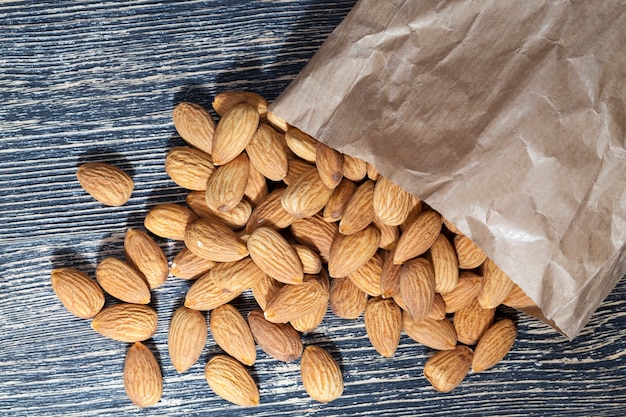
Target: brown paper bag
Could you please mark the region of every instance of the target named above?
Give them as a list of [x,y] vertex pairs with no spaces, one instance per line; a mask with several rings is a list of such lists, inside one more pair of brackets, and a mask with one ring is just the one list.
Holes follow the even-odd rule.
[[271,107],[273,113],[334,148],[377,165],[380,172],[430,204],[476,242],[540,307],[539,316],[572,339],[626,271],[626,9],[622,1],[542,1],[520,2],[476,1],[395,1],[361,0],[321,47],[312,60]]

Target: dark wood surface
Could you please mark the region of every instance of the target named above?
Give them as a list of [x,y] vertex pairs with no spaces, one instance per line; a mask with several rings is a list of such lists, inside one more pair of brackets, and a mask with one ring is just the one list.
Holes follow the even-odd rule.
[[[578,337],[570,342],[539,321],[508,310],[518,321],[519,337],[508,357],[490,372],[469,375],[459,388],[448,394],[436,393],[422,375],[424,362],[433,352],[403,336],[394,358],[381,358],[369,344],[361,318],[350,322],[328,314],[318,331],[303,335],[304,344],[317,344],[328,349],[341,365],[346,388],[343,397],[324,406],[309,399],[301,385],[298,363],[278,363],[260,352],[251,372],[261,391],[261,405],[254,409],[237,407],[215,397],[204,380],[203,367],[209,357],[220,351],[210,336],[200,361],[184,374],[178,374],[169,361],[166,342],[169,318],[181,301],[190,283],[173,278],[153,293],[153,305],[159,313],[159,330],[148,343],[160,360],[164,378],[163,400],[144,411],[132,406],[123,391],[122,368],[127,345],[103,338],[91,330],[88,320],[77,319],[65,310],[50,287],[50,270],[71,265],[92,275],[97,263],[106,256],[123,256],[123,237],[127,227],[141,227],[147,209],[161,202],[183,202],[187,191],[176,186],[164,173],[166,150],[183,143],[172,126],[171,110],[178,101],[196,101],[208,107],[215,93],[235,89],[253,90],[272,100],[282,91],[351,8],[355,0],[272,1],[0,2],[0,414],[10,416],[182,415],[245,416],[379,415],[472,416],[620,416],[626,414],[626,283],[623,278]],[[131,173],[137,186],[129,203],[119,208],[105,208],[82,191],[75,177],[77,166],[88,161],[110,162]],[[251,295],[245,294],[234,302],[244,313],[255,307]],[[160,243],[170,260],[181,244],[161,239]]]

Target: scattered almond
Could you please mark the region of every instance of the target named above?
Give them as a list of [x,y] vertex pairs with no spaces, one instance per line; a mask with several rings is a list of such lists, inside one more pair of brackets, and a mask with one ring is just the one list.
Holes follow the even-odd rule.
[[94,317],[103,307],[105,300],[103,292],[99,285],[92,279],[84,273],[74,268],[57,268],[52,271],[51,276],[51,282],[53,290],[66,309],[74,315],[80,318],[88,319]]
[[256,347],[252,332],[248,324],[239,311],[232,304],[225,304],[211,311],[209,319],[209,327],[214,340],[224,351],[245,365],[253,365],[256,359]]
[[170,322],[168,338],[168,350],[170,358],[175,369],[181,373],[186,371],[197,362],[206,343],[207,335],[207,326],[206,319],[203,313],[181,306],[174,313]]
[[242,406],[257,406],[260,402],[260,395],[257,385],[241,363],[231,357],[224,355],[214,355],[208,362],[205,367],[205,377],[210,388],[220,397],[234,404]]
[[106,163],[93,162],[81,165],[77,172],[77,177],[81,187],[95,199],[101,203],[108,206],[119,206],[123,205],[129,200],[134,187],[134,184],[129,175],[117,167]]
[[163,384],[161,371],[157,360],[154,355],[148,347],[140,342],[135,342],[127,351],[123,372],[124,376],[124,385],[126,393],[132,403],[139,407],[148,407],[157,403],[162,398],[162,388]]
[[326,403],[337,399],[343,392],[344,387],[342,374],[339,366],[328,352],[322,348],[313,345],[305,347],[300,364],[302,382],[306,391],[310,397],[319,402]]
[[139,304],[119,303],[104,308],[94,317],[91,323],[91,327],[97,332],[103,336],[116,340],[129,343],[146,340],[151,337],[156,332],[157,326],[157,314],[155,310],[148,306]]

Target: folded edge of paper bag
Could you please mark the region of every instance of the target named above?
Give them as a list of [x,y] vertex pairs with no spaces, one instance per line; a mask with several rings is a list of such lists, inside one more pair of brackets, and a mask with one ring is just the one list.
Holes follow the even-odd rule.
[[543,310],[534,314],[571,339],[577,335],[591,315],[625,272],[626,211],[626,85],[626,53],[621,46],[626,34],[626,14],[616,2],[574,4],[565,1],[537,2],[532,4],[460,1],[451,3],[361,0],[269,110],[331,147],[374,164],[381,173],[427,202],[476,242]]

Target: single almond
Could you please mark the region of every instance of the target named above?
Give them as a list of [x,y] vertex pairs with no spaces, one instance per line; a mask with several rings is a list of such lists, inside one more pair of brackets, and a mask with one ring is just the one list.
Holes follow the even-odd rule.
[[394,226],[399,226],[407,219],[414,205],[413,196],[405,190],[385,177],[381,176],[376,182],[375,188],[373,194],[373,209],[376,216],[383,224]]
[[258,405],[260,401],[260,396],[258,388],[253,379],[242,364],[235,359],[225,355],[214,355],[208,362],[205,367],[205,378],[209,386],[217,395],[225,400],[237,405],[249,407]]
[[321,272],[322,266],[322,262],[319,256],[315,251],[308,247],[304,245],[298,245],[294,244],[292,246],[296,252],[302,264],[303,272],[306,274],[317,274]]
[[435,284],[432,266],[428,260],[424,258],[415,258],[405,263],[400,272],[400,294],[412,319],[417,322],[427,317],[432,307],[435,297]]
[[216,265],[216,262],[200,257],[196,255],[186,247],[184,247],[176,255],[173,260],[170,268],[170,272],[174,277],[189,280],[198,278]]
[[343,169],[343,154],[340,152],[335,150],[321,142],[317,141],[316,146],[316,153],[315,160],[319,176],[326,187],[333,189],[340,183],[343,177],[342,171]]
[[398,240],[394,256],[394,262],[400,264],[408,260],[421,255],[427,251],[438,237],[440,233],[442,225],[442,216],[435,211],[429,210],[419,214],[415,220],[403,231]]
[[340,220],[342,218],[346,205],[350,199],[357,187],[355,183],[345,178],[344,177],[334,190],[325,207],[324,206],[323,214],[324,220],[328,222],[334,222]]
[[427,318],[436,320],[440,320],[446,317],[446,307],[445,302],[443,298],[440,293],[435,293],[433,304],[427,316]]
[[369,297],[368,294],[355,285],[354,282],[347,278],[335,278],[330,284],[330,293],[329,302],[331,310],[337,317],[348,319],[356,319],[364,312]]
[[343,176],[353,181],[358,182],[364,179],[367,174],[367,166],[366,162],[358,158],[354,157],[344,154],[344,161],[342,169]]
[[402,330],[402,311],[393,299],[384,299],[381,297],[369,298],[365,311],[364,319],[366,332],[372,345],[381,356],[388,357],[393,356],[398,346]]
[[295,219],[289,229],[295,240],[302,244],[310,247],[317,251],[322,259],[327,262],[329,258],[332,246],[338,234],[338,228],[336,224],[325,222],[321,216],[318,214],[309,218]]
[[242,259],[248,255],[248,250],[245,243],[238,237],[236,233],[218,219],[201,218],[189,224],[184,239],[186,247],[198,256],[212,260],[216,262],[232,262]]
[[487,258],[487,254],[480,249],[470,238],[463,234],[457,234],[455,237],[453,242],[458,259],[459,268],[464,269],[474,269],[481,265]]
[[285,189],[282,187],[278,187],[270,193],[254,208],[246,225],[246,231],[250,233],[259,227],[266,226],[278,229],[282,229],[291,225],[296,218],[284,209],[281,202],[282,195]]
[[489,258],[483,263],[482,268],[483,276],[482,285],[477,297],[478,301],[483,308],[494,308],[501,304],[511,292],[514,286],[514,282]]
[[453,246],[443,234],[440,234],[433,243],[430,248],[428,254],[433,267],[435,282],[435,288],[437,292],[442,293],[449,292],[455,288],[458,283],[459,269],[456,253]]
[[338,364],[328,352],[321,347],[310,345],[305,348],[301,358],[300,367],[303,385],[308,395],[313,399],[321,403],[327,403],[336,399],[342,395],[344,387],[341,370]]
[[244,196],[251,202],[253,206],[257,206],[260,202],[264,200],[269,193],[267,182],[265,176],[259,171],[251,164],[249,164],[248,173],[248,178],[246,187],[244,191]]
[[252,292],[257,304],[262,308],[260,309],[265,310],[268,302],[271,300],[284,284],[278,281],[266,274],[252,287]]
[[236,205],[240,203],[244,196],[248,181],[249,173],[249,160],[245,153],[241,153],[227,163],[218,167],[206,183],[205,200],[208,207],[213,211],[231,211]]
[[373,226],[369,226],[361,231],[351,235],[338,234],[333,242],[328,259],[328,266],[330,277],[344,277],[349,275],[368,262],[377,251],[380,240],[380,231]]
[[193,211],[179,204],[168,203],[164,203],[155,206],[149,210],[144,220],[144,226],[151,232],[160,237],[183,241],[184,240],[186,229],[189,224],[199,218]]
[[313,275],[306,275],[303,283],[295,285],[290,284],[286,284],[277,291],[275,295],[267,304],[264,314],[266,319],[274,323],[286,323],[316,311],[322,305],[327,305],[329,297],[329,292],[317,278]]
[[235,230],[245,227],[251,215],[253,209],[251,202],[244,198],[231,209],[227,211],[212,210],[206,203],[205,191],[191,191],[186,198],[187,205],[200,217],[213,217],[220,220],[229,227]]
[[460,230],[450,221],[448,219],[444,218],[443,221],[443,223],[447,230],[454,234],[461,234]]
[[266,99],[256,93],[248,91],[228,91],[217,94],[213,99],[212,106],[216,112],[220,117],[224,116],[233,106],[239,103],[245,102],[253,106],[257,111],[261,117],[265,116],[267,112],[268,103]]
[[301,356],[303,349],[303,345],[299,333],[288,323],[273,323],[265,319],[263,311],[259,310],[253,310],[249,312],[247,317],[249,326],[256,342],[265,353],[274,359],[285,362],[292,362]]
[[403,328],[405,332],[410,338],[423,345],[436,350],[451,350],[455,348],[457,344],[457,339],[456,332],[452,323],[446,318],[436,320],[429,318],[425,318],[417,322],[411,319],[407,311],[403,311]]
[[[298,331],[302,333],[310,332],[319,327],[326,315],[328,308],[328,300],[324,303],[319,303],[318,307],[313,311],[290,321],[291,325]],[[324,270],[321,270],[319,274],[314,275],[322,285],[329,295],[330,285],[328,277]]]
[[309,162],[316,162],[316,145],[317,141],[307,134],[296,128],[291,126],[289,126],[285,133],[285,141],[290,150],[299,157]]
[[372,203],[375,182],[371,180],[367,180],[357,187],[357,188],[346,205],[341,219],[339,223],[339,232],[345,235],[353,234],[362,230],[371,224],[375,216]]
[[288,284],[295,284],[302,283],[304,275],[302,263],[295,249],[274,229],[267,227],[259,227],[252,232],[247,242],[247,246],[250,256],[256,265],[264,272],[279,281]]
[[110,295],[124,302],[140,304],[148,304],[151,299],[150,289],[146,280],[140,273],[127,263],[115,258],[109,257],[101,261],[96,270],[96,278],[101,287]]
[[377,181],[380,177],[380,175],[375,165],[371,164],[370,162],[366,163],[367,168],[366,173],[367,171],[367,177],[375,181]]
[[239,311],[231,304],[225,304],[211,311],[209,321],[209,326],[212,335],[217,345],[230,355],[245,365],[252,365],[256,360],[256,347],[252,332],[248,324]]
[[381,295],[381,280],[383,264],[383,260],[381,254],[375,253],[364,265],[358,268],[347,276],[357,287],[372,297],[376,297]]
[[175,128],[181,137],[186,143],[211,155],[212,151],[213,138],[215,127],[215,123],[209,112],[199,104],[187,102],[180,102],[173,110],[172,115]]
[[171,361],[175,369],[180,373],[185,372],[195,364],[199,358],[206,343],[208,333],[206,319],[202,312],[181,306],[174,313],[170,322],[168,337],[168,350]]
[[297,158],[293,158],[288,160],[288,170],[287,175],[283,178],[283,182],[287,185],[289,185],[298,178],[306,173],[317,170],[316,166],[311,164],[304,160]]
[[81,187],[96,200],[101,203],[108,206],[122,206],[130,199],[134,186],[133,181],[129,175],[117,167],[106,163],[94,162],[84,164],[79,167],[76,175]]
[[92,279],[84,273],[74,268],[55,268],[51,274],[51,282],[53,290],[65,308],[74,315],[80,318],[88,319],[94,317],[103,307],[105,300],[103,292],[99,285]]
[[446,313],[453,313],[463,308],[471,303],[475,299],[479,292],[482,285],[482,276],[470,271],[460,271],[457,286],[451,291],[446,293],[442,293],[446,308]]
[[228,163],[240,155],[249,143],[257,129],[260,119],[259,112],[251,105],[245,102],[241,102],[232,106],[220,119],[215,130],[211,152],[214,164],[220,166]]
[[453,322],[457,335],[458,341],[467,345],[475,345],[481,338],[493,322],[495,313],[495,308],[483,309],[477,299],[475,298],[470,304],[463,308],[458,310],[454,314]]
[[139,304],[121,303],[112,305],[101,310],[93,319],[90,326],[97,332],[105,337],[123,342],[132,343],[145,340],[151,337],[157,331],[157,314],[155,310],[148,306]]
[[502,319],[491,326],[479,340],[474,350],[474,354],[472,364],[472,369],[474,373],[481,372],[491,368],[504,358],[513,346],[517,336],[517,329],[514,322],[509,319]]
[[275,114],[268,110],[266,115],[267,121],[269,124],[277,130],[281,132],[285,132],[288,130],[289,126],[286,121],[281,118]]
[[146,233],[138,229],[131,228],[127,230],[124,241],[124,249],[126,258],[131,265],[145,277],[150,289],[155,289],[162,285],[166,280],[169,274],[169,268],[167,259],[160,246]]
[[436,391],[443,392],[450,392],[460,384],[467,374],[472,362],[472,350],[466,346],[458,345],[455,349],[436,352],[432,357],[427,360],[424,366],[424,375]]
[[384,224],[374,216],[372,223],[378,228],[381,233],[381,237],[379,245],[379,248],[390,251],[394,249],[397,243],[400,234],[400,230],[398,226],[392,226]]
[[187,307],[195,310],[206,311],[214,309],[222,305],[227,303],[237,297],[240,293],[232,292],[225,292],[219,287],[215,281],[215,276],[209,271],[194,282],[187,292],[184,304]]
[[205,190],[208,179],[211,177],[215,170],[211,156],[203,151],[189,147],[175,147],[168,152],[165,162],[165,171],[176,184],[184,188],[191,190]]
[[288,150],[283,136],[266,123],[260,123],[256,131],[251,140],[245,149],[252,165],[265,177],[273,181],[280,181],[287,175],[288,169]]
[[285,210],[297,218],[310,217],[317,213],[324,208],[333,192],[333,190],[325,186],[316,170],[312,171],[307,171],[288,185],[281,198],[281,203]]
[[158,361],[150,349],[145,345],[140,342],[135,342],[127,351],[125,360],[123,373],[124,377],[124,387],[127,395],[134,405],[138,407],[148,407],[157,403],[162,398],[162,388],[163,384],[161,371]]
[[381,294],[383,298],[390,298],[400,293],[400,273],[403,266],[393,263],[393,251],[390,251],[385,255],[382,269],[380,282],[381,288]]
[[240,293],[255,286],[265,275],[265,274],[249,256],[238,261],[220,263],[213,267],[209,272],[218,288],[225,292],[234,293]]

